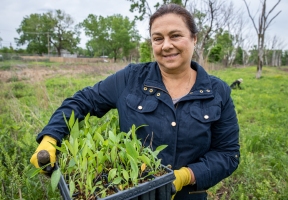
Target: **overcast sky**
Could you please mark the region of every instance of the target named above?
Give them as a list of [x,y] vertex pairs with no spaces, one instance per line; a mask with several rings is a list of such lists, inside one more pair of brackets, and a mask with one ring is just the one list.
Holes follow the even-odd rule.
[[[59,9],[64,11],[71,16],[75,20],[75,24],[81,22],[91,14],[100,15],[105,17],[116,14],[120,14],[124,16],[128,16],[132,21],[134,15],[129,11],[130,3],[128,0],[50,0],[46,1],[32,0],[0,0],[0,38],[2,38],[2,46],[10,46],[10,43],[15,48],[17,48],[14,38],[19,36],[16,31],[24,17],[36,12],[40,14],[53,10]],[[270,16],[274,16],[278,11],[283,10],[280,14],[273,22],[267,32],[267,36],[271,38],[276,34],[285,45],[284,49],[288,49],[288,28],[287,24],[288,18],[288,0],[282,0],[278,6]],[[144,20],[143,22],[137,22],[137,28],[142,36],[148,38],[148,20]],[[260,0],[247,0],[248,4],[250,5],[251,13],[255,14],[260,4]],[[243,0],[233,0],[235,5],[235,6],[245,8],[245,15],[248,15]],[[267,9],[270,10],[271,8],[278,0],[267,0]],[[85,43],[87,40],[82,33],[80,47],[85,47]],[[251,20],[247,21],[251,27],[251,34],[255,34],[255,30],[252,26]],[[149,0],[149,2],[156,2],[156,0]],[[150,3],[152,7],[155,3]]]

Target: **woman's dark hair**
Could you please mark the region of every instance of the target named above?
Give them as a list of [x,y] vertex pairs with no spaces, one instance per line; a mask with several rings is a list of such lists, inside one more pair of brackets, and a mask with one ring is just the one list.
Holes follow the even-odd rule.
[[183,7],[179,5],[171,3],[172,4],[165,4],[160,7],[150,18],[149,23],[149,32],[151,36],[151,27],[153,23],[157,18],[162,16],[166,14],[170,14],[171,13],[176,14],[182,17],[187,27],[190,31],[192,37],[196,37],[196,35],[198,32],[198,30],[196,26],[195,21],[193,17],[190,12],[189,12]]

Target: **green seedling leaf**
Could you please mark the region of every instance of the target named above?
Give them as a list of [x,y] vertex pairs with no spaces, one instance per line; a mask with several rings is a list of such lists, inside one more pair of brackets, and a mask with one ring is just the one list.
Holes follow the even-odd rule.
[[139,170],[137,164],[137,163],[133,157],[128,154],[128,156],[131,168],[131,179],[135,181],[136,180],[137,180]]
[[117,170],[118,169],[114,168],[110,170],[108,174],[108,182],[112,182],[110,181],[113,180],[116,175],[117,171]]
[[93,138],[94,141],[98,141],[99,140],[102,144],[104,141],[104,139],[102,135],[98,133],[100,132],[96,131]]
[[116,185],[120,184],[122,180],[122,178],[120,177],[118,177],[114,179],[112,183]]
[[146,156],[144,155],[142,155],[138,157],[140,160],[149,166],[151,166],[150,159]]
[[56,169],[58,170],[53,171],[52,175],[51,176],[51,183],[52,191],[56,191],[55,190],[59,182],[61,175],[60,168]]
[[168,145],[161,145],[157,147],[156,150],[156,151],[160,151],[159,152],[165,149]]
[[75,138],[73,146],[73,155],[75,158],[77,154],[79,149],[78,140],[78,138]]
[[90,117],[90,113],[89,113],[85,116],[84,120],[85,124],[86,127],[90,127],[89,119]]
[[157,157],[160,152],[161,151],[167,147],[169,145],[160,145],[160,147],[159,145],[153,153],[153,156],[156,157]]
[[64,112],[62,112],[63,117],[67,127],[68,127],[69,131],[71,131],[71,129],[68,122]]
[[79,126],[78,119],[77,119],[72,128],[70,134],[73,138],[79,138],[80,133],[79,128]]
[[70,142],[66,140],[64,142],[65,147],[66,146],[73,156],[75,156],[77,155],[74,155],[74,151],[72,146]]
[[122,169],[122,173],[124,178],[128,183],[129,180],[129,176],[128,172],[124,169]]
[[111,131],[109,131],[109,139],[114,143],[118,143],[117,140],[117,136]]
[[132,143],[133,142],[127,142],[126,145],[126,150],[129,155],[136,159],[137,157],[138,159],[138,155],[139,155],[135,148],[134,147]]
[[111,160],[114,161],[116,160],[117,156],[117,147],[115,146],[113,146],[110,153],[111,157]]
[[68,124],[70,128],[72,128],[75,122],[75,115],[73,109],[71,115],[72,116],[70,116]]
[[68,166],[69,168],[73,168],[75,165],[76,164],[74,159],[72,158],[69,162]]
[[71,198],[74,193],[75,189],[75,184],[73,180],[70,180],[69,185],[69,194]]
[[28,177],[32,178],[41,172],[42,168],[36,168],[33,166],[34,167],[30,169],[27,173]]

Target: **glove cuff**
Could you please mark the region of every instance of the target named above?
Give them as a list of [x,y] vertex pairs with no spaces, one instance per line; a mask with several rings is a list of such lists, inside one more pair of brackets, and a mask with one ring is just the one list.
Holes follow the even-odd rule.
[[191,181],[191,175],[190,171],[187,167],[183,167],[179,170],[181,170],[183,174],[183,176],[181,176],[181,177],[183,181],[183,186],[189,185]]

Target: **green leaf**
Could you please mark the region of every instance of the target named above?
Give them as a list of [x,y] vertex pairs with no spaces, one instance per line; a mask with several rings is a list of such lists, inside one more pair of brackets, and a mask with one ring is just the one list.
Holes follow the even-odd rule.
[[73,109],[72,112],[70,116],[68,124],[70,128],[72,128],[75,122],[75,115]]
[[117,146],[113,146],[110,153],[112,162],[116,160],[117,156]]
[[131,168],[131,179],[135,181],[137,179],[139,170],[137,164],[137,163],[133,157],[131,157],[128,153],[128,156]]
[[30,169],[27,173],[28,177],[32,178],[41,172],[42,168],[36,168],[33,166],[34,167]]
[[111,131],[109,131],[109,139],[114,143],[118,143],[117,140],[117,136]]
[[138,153],[135,149],[133,145],[134,144],[130,144],[133,142],[127,142],[126,145],[126,150],[129,155],[136,159],[137,158],[139,154]]
[[62,112],[63,117],[67,127],[68,127],[69,131],[71,131],[71,127],[70,127],[64,112]]
[[114,179],[112,183],[116,185],[118,185],[120,182],[121,184],[122,178],[120,177],[118,177]]
[[75,189],[75,184],[73,180],[70,180],[69,185],[69,194],[71,198],[74,193]]
[[122,169],[122,173],[124,178],[128,183],[129,180],[129,176],[128,172],[124,169]]
[[77,119],[72,128],[70,134],[74,139],[79,137],[80,134],[79,127],[78,119]]
[[157,147],[156,150],[156,151],[160,151],[159,152],[165,149],[168,145],[161,145]]
[[110,181],[113,180],[116,175],[117,170],[118,169],[114,168],[110,170],[108,174],[108,182],[112,182]]
[[71,168],[75,166],[75,164],[76,164],[74,159],[72,158],[69,162],[68,167]]
[[61,175],[60,168],[56,169],[58,170],[53,171],[52,175],[51,176],[51,183],[52,191],[56,191],[55,190],[60,180]]
[[147,156],[143,155],[142,155],[138,157],[140,158],[139,159],[143,162],[149,166],[151,166],[150,160]]

